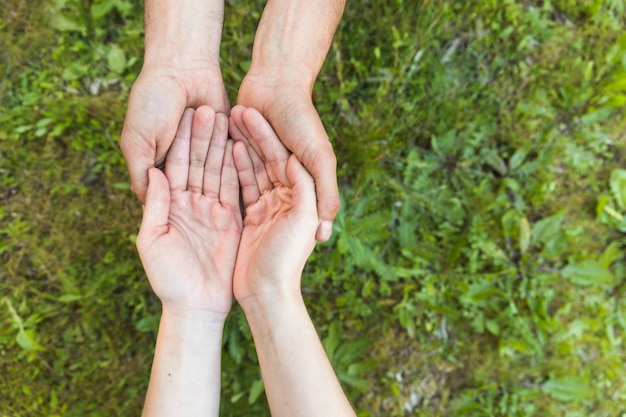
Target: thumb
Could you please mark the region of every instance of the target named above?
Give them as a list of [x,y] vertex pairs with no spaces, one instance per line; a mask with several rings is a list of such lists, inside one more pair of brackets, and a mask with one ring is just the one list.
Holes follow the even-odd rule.
[[287,164],[286,171],[289,182],[293,190],[293,202],[298,213],[302,213],[302,215],[314,219],[317,225],[318,219],[318,214],[316,208],[316,196],[314,180],[294,154],[289,157]]
[[320,222],[316,236],[317,241],[325,241],[329,239],[332,233],[332,224],[340,208],[340,203],[336,172],[337,160],[330,141],[320,118],[312,103],[308,103],[303,107],[299,109],[299,117],[289,120],[284,124],[277,124],[279,136],[302,163],[306,169],[314,177],[317,200],[317,206]]
[[139,245],[141,234],[147,238],[158,236],[167,232],[170,201],[170,193],[168,180],[163,172],[156,168],[150,168],[148,172],[148,184],[142,222],[137,244]]

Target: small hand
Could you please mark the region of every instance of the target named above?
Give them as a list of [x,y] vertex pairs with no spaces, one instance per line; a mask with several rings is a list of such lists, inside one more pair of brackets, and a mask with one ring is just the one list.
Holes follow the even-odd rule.
[[148,183],[148,171],[150,167],[161,166],[171,145],[185,108],[195,108],[201,105],[209,105],[218,112],[228,113],[230,107],[223,83],[220,68],[210,64],[201,63],[194,67],[182,69],[164,65],[145,66],[132,88],[120,144],[128,166],[131,178],[131,188],[140,201],[144,201]]
[[[289,82],[289,77],[269,77],[264,74],[249,74],[244,79],[240,88],[237,101],[239,105],[254,108],[269,122],[284,145],[293,152],[315,179],[318,212],[321,221],[317,230],[316,238],[320,241],[328,241],[332,232],[332,224],[340,207],[336,174],[336,157],[325,129],[311,99],[310,91],[297,81]],[[235,107],[230,116],[241,126],[245,125],[242,118],[242,112]]]
[[232,278],[242,226],[242,222],[239,204],[239,186],[232,154],[232,141],[227,141],[228,119],[224,114],[216,114],[210,107],[202,106],[195,111],[186,109],[165,163],[165,174],[153,167],[149,172],[149,182],[142,224],[137,240],[137,246],[152,288],[163,303],[163,309],[174,309],[181,312],[194,311],[208,311],[226,316],[231,308],[232,298]]
[[[244,109],[248,138],[243,136],[235,121],[231,119],[231,134],[241,139],[234,144],[234,158],[238,173],[245,212],[244,224],[233,281],[234,296],[241,302],[250,296],[266,296],[271,294],[288,292],[300,294],[300,276],[307,259],[315,245],[315,233],[318,223],[313,179],[295,156],[289,154],[265,119],[255,109]],[[248,140],[263,153],[265,164],[259,164],[259,159],[247,147]]]

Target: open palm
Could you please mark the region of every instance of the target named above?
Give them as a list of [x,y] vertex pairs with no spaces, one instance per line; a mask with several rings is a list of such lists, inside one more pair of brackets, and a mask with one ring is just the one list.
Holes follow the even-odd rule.
[[[308,257],[315,246],[315,232],[318,225],[314,181],[294,154],[290,155],[264,118],[255,109],[246,109],[241,123],[236,123],[231,119],[231,134],[236,141],[234,148],[234,157],[238,172],[245,212],[244,224],[234,276],[233,291],[236,299],[240,302],[249,296],[263,293],[289,291],[300,291],[300,275]],[[261,154],[257,156],[251,145],[251,141]]]
[[215,113],[208,107],[204,106],[195,111],[189,109],[185,111],[165,164],[165,175],[155,167],[149,171],[149,184],[142,226],[137,239],[137,246],[153,290],[162,301],[164,308],[174,308],[179,310],[208,311],[227,314],[232,304],[232,277],[242,226],[239,204],[239,188],[237,174],[232,155],[232,142],[227,141],[228,121],[225,115]]

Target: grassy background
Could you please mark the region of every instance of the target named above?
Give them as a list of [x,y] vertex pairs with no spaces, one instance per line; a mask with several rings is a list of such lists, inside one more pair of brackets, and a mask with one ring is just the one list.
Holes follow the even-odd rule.
[[[331,243],[319,245],[305,273],[304,290],[316,325],[339,376],[360,416],[617,416],[626,404],[626,372],[623,347],[626,313],[622,301],[626,280],[626,140],[626,7],[621,0],[488,1],[372,0],[350,2],[315,90],[315,102],[337,150],[342,206]],[[82,416],[139,415],[146,390],[160,308],[144,276],[133,242],[142,212],[128,189],[126,168],[117,144],[129,90],[142,64],[142,9],[131,0],[4,0],[0,14],[0,416]],[[269,416],[250,334],[241,311],[236,307],[228,321],[224,341],[222,415]],[[253,34],[264,2],[231,0],[227,4],[221,67],[232,99],[248,66]]]

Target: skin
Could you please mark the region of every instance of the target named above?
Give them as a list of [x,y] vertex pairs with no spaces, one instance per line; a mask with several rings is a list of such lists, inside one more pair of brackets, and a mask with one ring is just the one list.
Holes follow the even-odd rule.
[[165,165],[165,174],[155,168],[151,168],[142,225],[137,240],[137,247],[152,288],[161,301],[163,308],[150,381],[143,416],[217,416],[219,409],[221,345],[223,325],[232,305],[232,277],[242,229],[237,175],[232,156],[232,142],[227,141],[227,118],[206,107],[200,107],[197,111],[187,110],[183,116]]
[[[315,235],[318,223],[314,180],[297,158],[289,153],[260,113],[253,109],[242,109],[245,124],[240,126],[231,120],[231,126],[250,135],[240,136],[234,147],[234,159],[239,175],[245,211],[244,225],[233,280],[234,296],[243,308],[254,338],[266,392],[272,416],[356,416],[339,383],[305,307],[300,288],[301,277],[304,266],[315,245]],[[262,153],[265,164],[256,164],[249,152],[250,146]]]
[[206,104],[219,113],[229,114],[230,105],[225,89],[219,64],[219,55],[223,18],[223,0],[146,0],[145,5],[145,50],[144,65],[131,91],[120,144],[130,172],[131,188],[140,200],[144,203],[148,184],[148,170],[155,166],[162,167],[186,108],[197,108]]
[[[217,112],[228,114],[230,107],[219,65],[219,50],[223,20],[224,0],[145,0],[145,58],[142,70],[131,91],[120,144],[131,176],[131,188],[141,202],[145,201],[149,168],[163,164],[185,109],[208,105]],[[236,103],[257,109],[271,124],[287,148],[297,156],[315,179],[319,220],[316,237],[321,241],[329,239],[332,232],[332,223],[340,207],[336,176],[336,158],[324,127],[311,99],[313,85],[324,61],[345,6],[345,0],[268,0],[256,34],[251,66],[240,87]]]
[[[317,240],[322,241],[329,239],[332,233],[332,222],[340,208],[336,174],[336,158],[327,134],[312,101],[313,86],[324,62],[345,7],[345,0],[322,0],[313,2],[306,0],[268,0],[256,32],[250,70],[243,80],[239,90],[236,104],[256,109],[271,125],[284,145],[297,156],[314,178],[316,186],[317,204],[320,222],[316,235]],[[230,115],[241,126],[241,120],[236,111]]]
[[[302,270],[315,245],[315,233],[319,222],[316,207],[314,180],[297,158],[286,150],[264,117],[256,110],[242,108],[242,126],[231,120],[231,126],[239,136],[236,144],[226,140],[228,120],[205,105],[195,111],[188,109],[183,115],[165,164],[165,173],[155,168],[150,169],[145,209],[137,245],[148,278],[163,307],[150,381],[143,412],[143,416],[217,416],[219,412],[221,342],[224,322],[231,307],[233,294],[243,308],[254,338],[272,416],[356,416],[343,392],[305,307],[300,288]],[[240,194],[246,215],[242,222],[240,209]],[[262,158],[253,150],[259,148]]]

